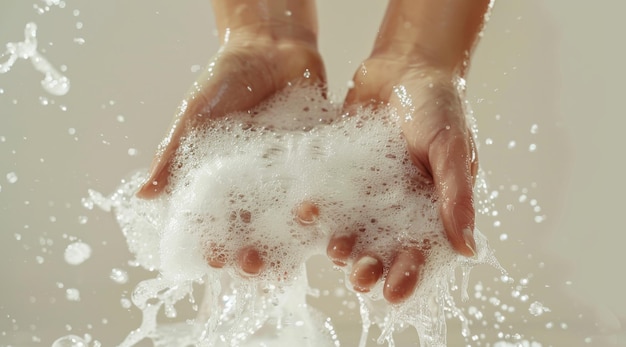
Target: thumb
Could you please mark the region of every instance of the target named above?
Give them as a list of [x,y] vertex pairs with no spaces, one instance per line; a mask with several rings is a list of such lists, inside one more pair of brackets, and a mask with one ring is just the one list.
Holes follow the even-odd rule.
[[436,189],[441,201],[440,212],[446,235],[453,248],[462,255],[470,257],[476,255],[476,244],[473,236],[475,223],[475,211],[473,201],[473,183],[477,165],[471,135],[468,130],[464,131],[454,128],[441,130],[429,147],[429,159]]

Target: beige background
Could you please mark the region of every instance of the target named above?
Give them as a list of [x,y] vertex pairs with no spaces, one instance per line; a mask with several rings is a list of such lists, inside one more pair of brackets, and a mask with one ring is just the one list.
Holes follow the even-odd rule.
[[[108,194],[128,172],[147,166],[180,98],[195,77],[196,66],[203,66],[218,46],[209,1],[66,1],[65,9],[54,6],[42,16],[32,6],[45,7],[45,1],[3,0],[0,5],[0,44],[22,40],[25,23],[37,22],[39,46],[54,66],[65,65],[73,87],[62,97],[48,95],[40,86],[41,75],[27,61],[18,61],[10,73],[0,75],[0,342],[0,346],[48,346],[57,336],[89,333],[109,347],[120,341],[128,331],[138,325],[139,312],[122,308],[120,301],[146,273],[126,265],[129,258],[122,235],[109,214],[84,209],[80,203],[89,187]],[[623,110],[626,49],[623,42],[625,3],[619,1],[499,0],[475,56],[468,83],[468,96],[479,122],[482,163],[492,190],[498,190],[497,216],[480,216],[478,226],[490,239],[502,264],[516,280],[530,278],[523,292],[531,296],[527,302],[511,297],[510,288],[493,282],[498,272],[487,267],[476,269],[471,281],[495,289],[504,302],[517,308],[501,326],[547,346],[625,346],[626,307],[624,274],[626,234],[622,221],[624,210],[623,160],[625,115]],[[369,50],[386,2],[381,0],[319,1],[320,48],[326,60],[331,90],[341,95],[350,77]],[[353,297],[317,301],[323,310],[332,311],[339,334],[348,340],[355,334]],[[69,266],[63,259],[63,251],[74,237],[92,246],[94,255],[81,266]],[[340,278],[321,257],[311,264],[311,281],[333,289]],[[130,283],[121,286],[107,277],[114,266],[130,271]],[[538,300],[552,310],[537,318],[528,314],[528,303]],[[67,287],[80,289],[81,302],[69,302],[64,298]],[[494,306],[473,300],[463,307],[486,305],[485,313],[493,323]],[[453,324],[449,335],[451,346],[462,345]],[[493,336],[492,322],[488,327],[474,327],[473,332]],[[19,180],[11,185],[5,175],[15,171]],[[129,148],[137,149],[139,155],[129,156]],[[536,216],[545,216],[543,223],[535,223]],[[89,219],[84,225],[79,222],[82,215]],[[406,333],[402,338],[408,341],[415,337]],[[525,188],[527,200],[519,202]],[[541,210],[533,211],[532,199]]]

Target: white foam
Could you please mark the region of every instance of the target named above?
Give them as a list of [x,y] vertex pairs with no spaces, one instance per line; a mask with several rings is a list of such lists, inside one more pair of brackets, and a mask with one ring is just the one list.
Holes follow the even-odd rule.
[[[156,345],[179,346],[196,343],[203,346],[244,345],[269,332],[286,340],[290,334],[322,337],[314,346],[339,345],[330,322],[318,319],[306,302],[306,278],[303,265],[310,256],[324,253],[330,236],[335,232],[360,232],[354,254],[366,249],[380,255],[387,269],[396,250],[408,244],[420,246],[428,239],[428,261],[420,276],[420,286],[404,304],[391,306],[382,299],[382,284],[378,284],[367,294],[359,294],[365,333],[371,324],[377,324],[384,331],[378,341],[393,345],[393,333],[412,325],[417,330],[422,346],[445,346],[446,313],[460,319],[467,337],[467,320],[455,305],[450,291],[456,267],[464,271],[463,292],[466,292],[468,270],[476,264],[497,263],[482,234],[476,230],[477,254],[476,259],[467,259],[454,253],[445,237],[433,191],[410,160],[394,114],[387,109],[363,110],[353,117],[342,116],[337,106],[321,98],[310,98],[319,91],[302,88],[287,91],[252,112],[233,114],[191,134],[183,142],[174,166],[179,167],[170,179],[169,192],[154,200],[141,200],[134,195],[145,178],[145,172],[136,173],[107,199],[90,190],[95,204],[108,210],[112,207],[137,263],[150,270],[159,270],[159,277],[139,283],[132,296],[133,303],[145,312],[142,326],[127,337],[122,346],[131,346],[145,337],[152,338]],[[175,316],[174,303],[192,294],[192,283],[203,283],[206,289],[204,301],[193,324],[186,326],[184,334],[170,334],[172,330],[156,321],[156,315],[162,307],[168,316]],[[259,249],[266,265],[259,277],[243,277],[234,265],[236,252],[247,245]],[[303,226],[295,220],[294,208],[304,201],[314,202],[321,211],[315,223]],[[221,249],[227,265],[219,270],[208,267],[206,259],[213,249]],[[299,324],[285,324],[296,317]],[[362,346],[368,337],[363,333]]]
[[75,242],[68,245],[65,250],[64,254],[64,258],[67,263],[73,265],[78,265],[90,258],[92,251],[91,247],[87,244],[83,242]]

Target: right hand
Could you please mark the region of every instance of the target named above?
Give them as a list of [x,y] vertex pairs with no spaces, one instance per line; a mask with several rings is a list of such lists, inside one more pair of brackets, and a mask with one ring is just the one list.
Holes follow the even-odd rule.
[[255,107],[264,100],[292,83],[308,83],[323,85],[325,81],[325,73],[322,60],[317,49],[315,34],[291,35],[285,38],[267,32],[280,33],[281,27],[274,27],[269,30],[260,30],[256,26],[236,29],[231,32],[218,52],[209,63],[204,72],[192,86],[176,113],[171,129],[159,146],[146,181],[137,193],[138,197],[146,199],[154,198],[163,193],[167,187],[173,161],[180,143],[180,139],[197,127],[205,126],[215,119],[237,111],[245,111]]

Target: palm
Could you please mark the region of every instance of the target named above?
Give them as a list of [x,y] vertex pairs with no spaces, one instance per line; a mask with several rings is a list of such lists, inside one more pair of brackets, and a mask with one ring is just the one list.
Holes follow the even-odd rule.
[[322,60],[315,47],[295,42],[284,42],[278,43],[267,40],[244,40],[233,40],[224,46],[216,56],[212,59],[203,73],[193,85],[177,112],[171,130],[160,146],[152,166],[150,177],[137,195],[146,198],[155,197],[166,188],[171,164],[182,137],[194,128],[210,122],[214,119],[233,112],[251,109],[273,94],[279,91],[293,82],[323,83],[325,76]]
[[[468,129],[460,96],[451,75],[395,58],[379,57],[368,58],[354,77],[355,87],[346,95],[345,106],[349,113],[356,106],[381,103],[390,105],[399,113],[402,132],[407,142],[407,148],[413,162],[425,177],[431,181],[439,197],[440,213],[446,234],[453,248],[461,254],[472,255],[476,249],[471,233],[474,225],[473,190],[473,178],[477,165],[471,133]],[[418,281],[419,271],[425,261],[425,255],[420,249],[410,247],[398,250],[391,264],[383,264],[389,267],[383,294],[391,302],[403,301],[412,293]],[[348,237],[332,236],[327,253],[337,264],[345,264],[348,259],[354,257],[351,280],[355,287],[366,290],[373,285],[372,279],[380,278],[383,272],[379,262],[374,265],[359,261],[367,255],[352,255],[352,249],[356,236]]]

